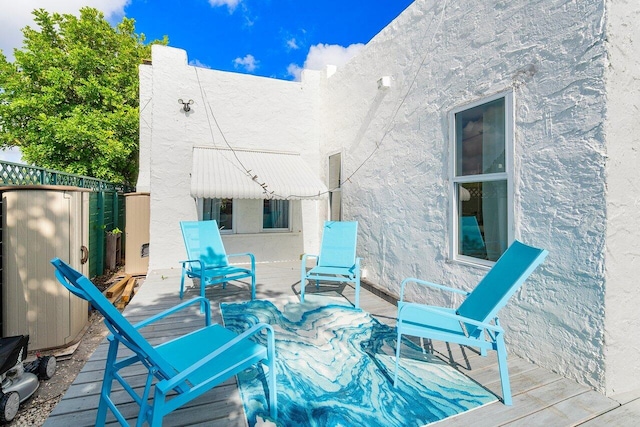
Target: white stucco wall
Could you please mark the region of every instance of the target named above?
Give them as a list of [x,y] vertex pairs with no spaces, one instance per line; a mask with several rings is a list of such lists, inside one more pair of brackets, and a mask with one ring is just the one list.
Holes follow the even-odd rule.
[[[638,269],[638,180],[633,176],[638,167],[638,31],[639,5],[630,0],[614,4],[613,0],[523,0],[479,2],[441,2],[417,0],[337,73],[305,71],[302,84],[190,67],[184,51],[154,45],[152,75],[141,73],[152,85],[149,181],[151,196],[151,269],[175,266],[184,255],[177,221],[197,218],[195,203],[189,194],[192,145],[224,144],[221,134],[205,113],[210,107],[230,144],[237,147],[298,151],[326,182],[329,155],[341,152],[343,163],[343,219],[359,221],[359,249],[367,279],[397,295],[401,279],[412,276],[471,290],[487,269],[450,260],[449,111],[498,93],[512,91],[515,99],[514,114],[513,236],[523,242],[549,250],[550,255],[501,313],[510,351],[609,395],[640,387],[639,297],[633,280]],[[246,251],[249,244],[261,252],[273,252],[274,239],[291,253],[274,253],[275,258],[291,257],[302,249],[315,252],[319,241],[319,225],[326,216],[326,202],[302,201],[296,208],[293,233],[271,236],[255,233],[223,237],[229,252]],[[409,299],[437,304],[456,303],[447,296],[422,291],[409,293]],[[176,99],[194,99],[191,113],[183,113]],[[377,81],[383,76],[391,76],[391,87],[378,90]]]
[[640,249],[638,243],[640,224],[640,180],[637,175],[640,168],[640,27],[640,3],[634,0],[622,1],[608,1],[607,2],[607,28],[608,64],[606,77],[607,87],[607,119],[605,125],[607,144],[607,200],[606,289],[606,324],[604,341],[606,345],[606,394],[622,393],[638,387],[637,381],[628,380],[640,378],[640,300],[639,286],[636,279],[640,270]]
[[[515,99],[515,189],[514,236],[526,243],[547,249],[551,253],[541,268],[531,277],[501,315],[508,332],[509,351],[602,391],[605,383],[604,336],[605,287],[604,264],[606,216],[604,115],[605,111],[605,10],[603,1],[536,1],[448,2],[444,11],[442,2],[418,0],[370,42],[360,54],[330,78],[323,106],[325,126],[323,156],[342,147],[345,176],[358,172],[343,186],[345,218],[360,221],[359,252],[371,280],[397,294],[401,280],[409,275],[470,289],[486,271],[449,260],[449,157],[448,112],[454,108],[506,90],[513,90]],[[418,300],[442,304],[444,298],[425,293],[410,296]],[[376,81],[386,74],[393,80],[389,90],[377,90]]]
[[139,107],[140,111],[139,136],[139,168],[138,179],[136,185],[136,190],[140,192],[150,192],[150,172],[151,152],[152,132],[153,118],[152,113],[153,109],[152,100],[152,93],[153,89],[152,82],[153,70],[151,64],[143,64],[139,66]]
[[[188,66],[186,51],[156,45],[152,47],[151,103],[152,132],[149,151],[150,223],[150,269],[178,267],[178,262],[186,256],[179,227],[179,220],[196,220],[198,216],[196,201],[190,196],[190,178],[193,146],[210,144],[222,147],[249,148],[301,152],[303,158],[313,169],[318,163],[318,139],[315,120],[314,101],[317,97],[318,78],[298,83]],[[224,235],[223,239],[228,253],[254,251],[257,261],[297,259],[304,250],[312,250],[318,246],[320,221],[325,201],[294,201],[292,233],[250,233],[252,246],[245,246],[249,235]],[[184,112],[178,99],[194,101],[190,112]],[[239,201],[236,206],[245,204],[258,201]],[[306,225],[316,226],[302,229],[303,217]],[[141,182],[144,182],[144,170],[141,166]],[[141,67],[141,75],[150,78]],[[149,94],[141,93],[141,100]]]

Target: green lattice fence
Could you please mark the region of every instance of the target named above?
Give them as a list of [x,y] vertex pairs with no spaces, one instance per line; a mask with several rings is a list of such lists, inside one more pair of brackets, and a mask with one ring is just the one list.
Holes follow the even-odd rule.
[[102,191],[131,192],[133,189],[122,184],[118,184],[94,178],[46,169],[38,167],[8,162],[0,162],[0,185],[55,185],[72,186],[90,189],[94,191]]
[[[123,193],[136,191],[131,187],[94,178],[78,175],[27,165],[0,161],[0,186],[53,185],[79,187],[91,190],[89,212],[89,273],[91,277],[104,274],[105,265],[104,261],[106,248],[105,232],[117,228],[124,230],[125,206]],[[0,236],[1,234],[2,220],[0,216]],[[0,265],[0,274],[2,273]]]

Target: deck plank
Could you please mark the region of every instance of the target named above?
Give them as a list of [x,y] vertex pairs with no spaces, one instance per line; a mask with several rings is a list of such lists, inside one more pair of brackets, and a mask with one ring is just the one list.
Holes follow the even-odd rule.
[[[623,405],[572,381],[510,355],[509,368],[514,404],[508,407],[498,401],[440,422],[438,426],[457,426],[540,425],[567,426],[583,424],[588,427],[600,425],[635,426],[640,418],[640,399],[633,395],[625,400]],[[106,340],[98,347],[47,421],[44,427],[88,427],[94,424],[101,383],[108,346]],[[232,378],[166,417],[164,426],[188,425],[245,427],[247,423],[235,378]],[[501,389],[495,351],[483,358],[476,349],[435,341],[413,339],[413,341],[500,397]],[[180,268],[151,272],[123,312],[133,324],[182,302],[178,296]],[[300,296],[300,266],[297,262],[257,263],[257,299],[272,299]],[[198,304],[140,331],[152,342],[158,343],[200,327],[203,321]],[[382,323],[394,327],[397,308],[393,297],[382,297],[379,290],[363,283],[360,296],[361,307]],[[221,323],[220,302],[246,301],[250,296],[249,283],[232,283],[225,290],[220,287],[208,287],[205,295],[211,300],[212,322]],[[121,408],[132,424],[137,414],[137,407],[118,384],[114,382],[113,397],[122,402]],[[125,373],[135,388],[142,388],[147,372],[141,368],[131,368]],[[341,292],[347,301],[354,302],[355,290],[352,285],[321,287],[320,291]],[[185,300],[199,295],[199,287],[194,285],[187,288]],[[307,295],[318,292],[313,285],[305,287]],[[107,425],[114,425],[114,418],[110,414]]]
[[637,427],[640,423],[640,399],[626,402],[626,403],[618,408],[607,412],[583,424],[584,427],[596,427],[605,425],[619,427]]

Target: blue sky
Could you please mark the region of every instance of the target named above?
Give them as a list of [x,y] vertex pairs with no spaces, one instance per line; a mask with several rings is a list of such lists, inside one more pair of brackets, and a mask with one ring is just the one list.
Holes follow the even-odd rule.
[[[168,36],[170,46],[186,49],[190,64],[210,68],[296,81],[302,68],[320,69],[327,64],[341,66],[414,1],[411,0],[132,0],[1,0],[0,5],[0,48],[9,60],[13,61],[13,49],[21,47],[23,27],[33,24],[31,13],[34,9],[43,8],[51,12],[76,14],[83,5],[100,9],[111,23],[118,23],[124,16],[135,19],[136,32],[145,34],[148,41]],[[0,150],[0,159],[18,162],[20,152]]]
[[327,0],[323,1],[303,0],[184,0],[180,1],[160,0],[134,0],[125,9],[126,15],[136,20],[136,29],[151,39],[168,35],[171,46],[186,49],[191,63],[223,70],[245,72],[263,76],[293,80],[295,67],[303,67],[308,58],[310,66],[315,66],[321,57],[338,61],[349,46],[366,43],[407,7],[413,0]]

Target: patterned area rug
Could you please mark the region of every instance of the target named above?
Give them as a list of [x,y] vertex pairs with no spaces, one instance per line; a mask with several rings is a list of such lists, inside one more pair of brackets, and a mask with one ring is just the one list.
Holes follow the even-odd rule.
[[[395,329],[382,324],[362,310],[335,303],[331,300],[316,299],[304,302],[279,300],[275,302],[261,300],[221,305],[225,326],[239,333],[259,322],[269,323],[275,330],[277,366],[278,417],[277,426],[422,426],[473,409],[496,400],[496,396],[432,355],[424,353],[412,343],[403,339],[402,358],[397,389],[392,386],[396,335]],[[237,376],[249,426],[274,424],[269,422],[268,401],[265,397],[266,383],[263,367],[246,370]]]

